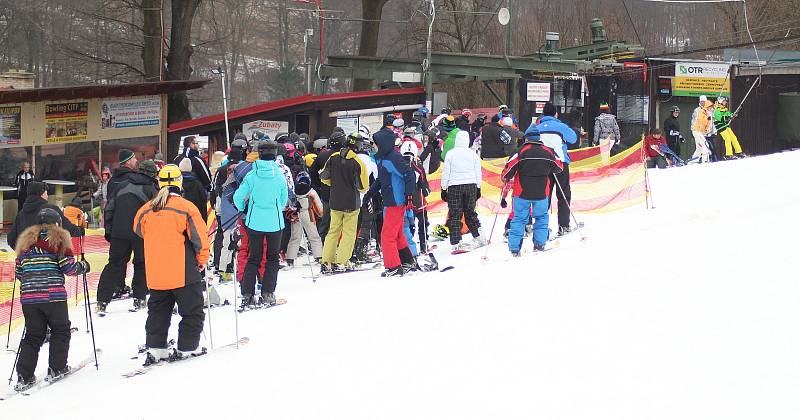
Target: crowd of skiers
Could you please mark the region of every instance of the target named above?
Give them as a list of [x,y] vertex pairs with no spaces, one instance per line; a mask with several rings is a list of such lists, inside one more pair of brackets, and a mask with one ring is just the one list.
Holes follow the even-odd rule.
[[[503,105],[489,121],[465,109],[457,117],[447,108],[431,119],[424,108],[414,113],[409,124],[394,114],[385,115],[382,127],[372,134],[366,125],[349,134],[340,128],[312,140],[306,135],[281,133],[272,138],[262,132],[235,135],[220,166],[212,172],[200,155],[195,137],[187,137],[173,164],[138,160],[134,152],[123,148],[118,155],[118,165],[104,185],[103,225],[109,246],[108,261],[100,276],[95,311],[103,317],[113,299],[125,291],[127,263],[133,261],[132,311],[148,308],[146,325],[147,363],[192,356],[204,352],[199,344],[204,322],[204,306],[212,304],[208,278],[238,281],[241,292],[240,310],[278,304],[275,295],[280,270],[295,267],[301,254],[323,275],[331,275],[382,262],[382,277],[402,276],[415,271],[434,270],[439,266],[432,252],[431,237],[450,242],[453,253],[467,252],[487,244],[476,209],[481,195],[481,159],[507,158],[501,207],[508,207],[507,196],[511,191],[513,211],[505,226],[509,253],[519,257],[526,232],[532,230],[534,250],[543,250],[549,236],[547,208],[554,192],[558,203],[558,234],[570,232],[568,145],[576,143],[577,133],[559,120],[556,107],[548,102],[541,117],[522,132],[510,110]],[[64,276],[86,273],[91,269],[80,251],[73,251],[69,237],[82,238],[85,224],[71,220],[58,208],[47,203],[46,186],[33,180],[27,187],[28,196],[9,235],[9,244],[17,250],[17,269],[26,324],[17,371],[19,389],[32,385],[36,357],[49,329],[51,338],[50,374],[55,377],[67,373],[66,354],[70,342]],[[441,197],[448,205],[447,222],[431,230],[428,209],[431,190],[427,176],[441,169]],[[175,305],[181,320],[176,348],[170,349],[166,338]],[[207,207],[215,209],[217,223],[214,244],[208,243]],[[470,233],[470,242],[461,236]]]
[[[668,166],[681,166],[693,162],[700,163],[736,159],[746,157],[738,140],[730,125],[735,116],[729,110],[727,97],[719,96],[713,104],[704,94],[698,98],[698,104],[692,113],[690,126],[695,148],[693,155],[689,160],[685,160],[680,157],[681,147],[685,142],[678,119],[681,111],[678,106],[672,106],[670,116],[664,121],[663,130],[657,128],[652,130],[645,138],[645,149],[650,167],[666,168]],[[717,146],[720,142],[725,149],[720,151]]]

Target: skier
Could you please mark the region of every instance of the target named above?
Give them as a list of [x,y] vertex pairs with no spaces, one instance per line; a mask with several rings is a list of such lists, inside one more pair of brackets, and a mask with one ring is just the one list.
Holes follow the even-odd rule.
[[666,145],[667,141],[662,134],[660,129],[656,128],[651,131],[645,138],[645,151],[648,158],[648,167],[656,166],[660,169],[663,169],[667,167],[667,163],[664,155],[661,151],[661,147]]
[[[541,140],[538,128],[534,126],[526,130],[525,142],[519,152],[511,158],[503,172],[502,176],[506,183],[513,183],[513,210],[514,214],[510,228],[508,242],[509,250],[514,257],[519,257],[526,226],[532,212],[534,220],[533,235],[534,251],[544,251],[549,234],[548,224],[549,220],[548,211],[552,185],[550,181],[553,175],[557,176],[562,168],[562,164],[552,149],[545,146]],[[505,197],[501,203],[505,205]]]
[[712,103],[707,100],[703,100],[693,112],[691,126],[696,148],[692,158],[698,160],[698,163],[708,162],[710,154],[706,142],[706,137],[713,129],[711,109]]
[[678,119],[680,112],[680,108],[677,106],[673,106],[669,117],[663,122],[664,132],[666,136],[666,143],[676,154],[680,155],[680,147],[684,140],[681,132],[680,123]]
[[289,268],[294,267],[294,261],[297,257],[298,252],[305,234],[310,245],[309,251],[318,262],[321,258],[323,245],[315,224],[315,221],[322,216],[322,203],[317,193],[311,186],[310,177],[305,173],[301,173],[299,176],[295,185],[295,191],[298,208],[296,214],[297,220],[292,222],[291,227],[291,234],[286,253],[286,262]]
[[240,213],[233,203],[232,198],[238,183],[234,174],[235,168],[244,160],[249,148],[246,136],[241,133],[237,133],[232,143],[227,157],[227,161],[222,164],[215,175],[215,195],[218,197],[215,204],[215,210],[217,217],[217,223],[222,236],[222,247],[219,257],[217,267],[224,279],[229,280],[231,271],[229,267],[238,244],[233,238],[234,231],[240,217]]
[[44,206],[36,215],[36,224],[25,229],[18,238],[16,252],[16,277],[20,282],[20,300],[25,321],[25,333],[20,345],[19,358],[16,367],[18,378],[15,390],[21,392],[33,386],[37,382],[34,374],[37,364],[39,351],[44,342],[48,328],[50,332],[48,380],[56,380],[70,372],[70,368],[67,364],[70,336],[70,325],[67,302],[67,292],[64,284],[66,275],[77,276],[89,272],[90,267],[87,261],[76,261],[71,247],[70,233],[61,227],[62,217],[56,210]]
[[352,256],[357,233],[357,227],[361,204],[361,194],[369,189],[369,173],[361,159],[357,157],[356,152],[361,146],[360,135],[352,135],[347,138],[345,145],[331,155],[320,174],[320,178],[324,184],[331,187],[331,199],[330,204],[331,218],[329,230],[323,246],[323,250],[321,272],[327,274],[334,272],[350,271],[354,268],[350,260]]
[[208,196],[207,192],[200,182],[194,177],[192,170],[191,159],[185,158],[179,162],[178,166],[182,173],[183,183],[182,182],[183,197],[195,205],[199,212],[203,221],[207,221],[207,212]]
[[34,180],[34,176],[31,170],[30,162],[24,162],[20,171],[15,176],[13,184],[17,191],[18,212],[22,211],[22,209],[27,198],[28,192],[28,185]]
[[462,110],[461,115],[455,118],[456,127],[463,131],[469,132],[471,127],[470,120],[473,112],[469,109],[466,108]]
[[284,175],[275,160],[278,152],[278,143],[269,140],[260,142],[258,146],[259,160],[253,163],[252,169],[245,177],[234,195],[234,202],[237,208],[244,213],[244,223],[247,231],[249,246],[248,257],[242,284],[242,299],[240,310],[257,304],[254,299],[256,281],[260,265],[264,257],[264,244],[266,240],[266,262],[261,293],[262,304],[269,306],[276,304],[274,294],[277,284],[280,257],[281,233],[284,228],[283,212],[289,200],[289,188]]
[[48,203],[48,192],[45,184],[38,181],[31,181],[27,188],[28,195],[22,209],[16,216],[14,222],[7,235],[7,243],[12,248],[16,248],[18,236],[29,227],[38,223],[38,215],[41,209],[46,208],[54,209],[62,218],[60,225],[69,232],[72,237],[79,237],[84,236],[85,230],[81,227],[71,223],[57,206]]
[[570,209],[569,204],[571,200],[570,174],[569,169],[570,160],[566,145],[577,143],[577,133],[568,126],[557,119],[558,115],[556,107],[548,101],[544,107],[542,116],[536,128],[540,134],[540,140],[546,146],[552,149],[556,157],[562,164],[562,169],[555,174],[557,185],[555,189],[558,202],[558,234],[562,235],[570,232]]
[[424,132],[423,135],[424,145],[424,149],[420,155],[420,159],[429,174],[436,172],[441,165],[442,160],[441,155],[442,154],[441,145],[439,138],[439,131],[437,127]]
[[[413,193],[413,199],[415,211],[407,210],[406,215],[408,222],[410,235],[413,235],[415,231],[414,222],[416,220],[419,242],[419,253],[427,254],[428,219],[426,197],[430,194],[430,189],[425,171],[419,159],[419,148],[415,142],[404,142],[401,146],[401,153],[415,174],[416,183],[416,187]],[[413,242],[413,236],[407,240]]]
[[383,252],[385,270],[380,276],[385,277],[401,276],[406,272],[416,269],[417,265],[403,232],[405,210],[413,207],[413,197],[412,193],[415,189],[415,174],[402,157],[395,149],[395,135],[387,126],[373,134],[373,139],[378,148],[375,158],[378,169],[378,182],[373,183],[368,192],[363,199],[363,204],[367,205],[378,192],[382,193],[383,201],[383,221],[381,231],[381,248]]
[[323,203],[323,216],[317,224],[318,232],[324,243],[326,237],[330,226],[330,187],[321,182],[319,174],[325,166],[328,160],[333,153],[340,150],[346,137],[344,133],[339,131],[333,131],[327,141],[326,148],[318,153],[312,164],[307,168],[312,181],[312,186],[318,193]]
[[[480,186],[482,179],[482,175],[480,159],[469,147],[469,136],[467,132],[459,132],[455,140],[455,146],[447,156],[445,160],[441,178],[442,200],[448,203],[448,210],[447,225],[450,231],[450,241],[454,252],[464,252],[485,245],[480,229],[481,225],[475,210],[477,201],[481,196]],[[472,244],[461,243],[462,214],[474,238]]]
[[[206,351],[198,345],[203,328],[205,315],[203,308],[204,298],[201,283],[201,274],[209,258],[209,245],[206,225],[195,205],[182,197],[182,173],[176,165],[165,165],[158,173],[159,190],[156,196],[138,209],[133,222],[134,231],[144,242],[147,276],[147,286],[151,291],[147,305],[148,315],[145,326],[147,352],[146,365],[169,359],[177,360],[202,354]],[[176,350],[168,349],[167,338],[175,304],[181,317]]]
[[155,196],[157,191],[151,178],[136,171],[138,163],[133,151],[126,149],[121,149],[118,154],[120,165],[114,172],[108,186],[108,202],[104,213],[105,239],[110,243],[108,261],[100,276],[97,292],[96,312],[103,317],[106,313],[107,307],[113,296],[114,291],[124,282],[128,263],[132,254],[134,267],[132,285],[134,298],[132,311],[138,311],[146,306],[147,287],[146,283],[144,245],[132,229],[134,216],[140,207]]
[[443,139],[441,157],[444,161],[449,151],[455,147],[455,140],[457,135],[461,130],[458,129],[455,124],[455,118],[451,116],[448,116],[441,121],[440,135]]
[[728,110],[728,97],[720,96],[717,100],[713,115],[714,127],[721,138],[723,139],[725,147],[725,154],[724,159],[727,160],[742,158],[747,156],[743,152],[737,137],[730,126],[731,121],[735,116]]
[[480,153],[481,159],[495,159],[508,157],[514,146],[511,135],[503,126],[501,120],[498,116],[494,116],[489,124],[485,125],[482,129],[481,134],[481,139],[480,143],[481,147]]
[[595,119],[593,142],[594,147],[595,146],[599,145],[602,140],[609,139],[609,146],[612,149],[620,144],[621,140],[620,132],[616,117],[610,113],[610,105],[606,102],[601,102],[600,107],[600,114]]

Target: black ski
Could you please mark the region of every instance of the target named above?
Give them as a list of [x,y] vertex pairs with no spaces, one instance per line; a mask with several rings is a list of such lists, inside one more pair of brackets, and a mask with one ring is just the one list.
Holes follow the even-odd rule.
[[[146,374],[155,367],[196,359],[209,353],[210,351],[203,347],[203,353],[198,355],[193,356],[180,359],[168,360],[164,360],[145,366],[140,367],[127,373],[122,374],[123,377],[130,378]],[[216,348],[214,351],[224,349],[235,348],[239,346],[247,344],[250,340],[249,337],[243,337],[239,339],[239,341]]]
[[[92,355],[81,361],[78,365],[71,367],[71,369],[68,373],[55,377],[47,376],[42,380],[38,380],[25,389],[20,391],[13,390],[6,394],[0,397],[0,400],[6,400],[17,395],[23,395],[28,396],[55,383],[59,382],[74,374],[84,368],[93,364],[95,360],[94,353]],[[96,349],[96,353],[98,358],[102,355],[102,349]]]

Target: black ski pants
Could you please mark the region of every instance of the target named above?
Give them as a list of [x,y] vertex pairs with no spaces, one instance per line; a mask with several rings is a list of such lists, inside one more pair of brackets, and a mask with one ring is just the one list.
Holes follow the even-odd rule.
[[266,240],[266,257],[267,259],[265,267],[261,293],[274,293],[276,288],[279,269],[280,252],[282,231],[270,232],[261,232],[247,228],[249,247],[248,258],[241,287],[243,295],[255,295],[255,285],[258,275],[258,271],[264,252],[264,243]]
[[564,163],[563,171],[554,175],[557,181],[554,183],[550,198],[552,202],[554,193],[558,201],[558,223],[559,227],[569,227],[570,223],[570,211],[569,204],[571,200],[570,175],[569,170],[569,164]]
[[453,245],[460,243],[462,236],[461,232],[462,226],[461,219],[464,215],[465,223],[474,237],[478,237],[480,225],[476,209],[478,187],[474,184],[465,184],[463,185],[455,185],[447,187],[447,194],[448,212],[447,225],[450,231],[450,243]]
[[412,223],[410,226],[410,231],[413,236],[416,230],[418,234],[419,244],[419,252],[423,253],[427,253],[427,244],[429,224],[427,210],[423,209],[415,212],[415,217],[417,220],[417,228]]
[[323,205],[323,216],[318,220],[317,225],[317,229],[320,237],[324,244],[325,239],[327,235],[330,225],[331,216],[329,202],[325,201],[322,201]]
[[49,357],[49,367],[54,370],[63,369],[67,364],[68,354],[71,335],[67,303],[61,302],[22,305],[25,322],[25,334],[21,342],[18,362],[16,368],[18,375],[27,378],[33,377],[38,361],[39,351],[45,340],[48,327],[50,328]]
[[204,298],[201,283],[197,282],[177,289],[167,290],[151,290],[148,302],[148,316],[145,327],[146,335],[146,345],[150,348],[166,348],[173,309],[177,303],[178,313],[181,317],[177,343],[179,351],[192,351],[197,349],[203,329],[205,316],[204,309]]
[[224,234],[218,218],[217,220],[217,226],[214,239],[213,246],[213,264],[216,269],[221,271],[225,271],[227,267],[220,267],[220,260],[222,252]]
[[97,301],[107,303],[111,301],[114,291],[118,289],[120,282],[124,285],[127,268],[127,264],[133,254],[133,263],[134,269],[132,283],[133,296],[138,299],[142,299],[146,298],[148,292],[145,272],[144,245],[142,240],[135,240],[116,238],[111,238],[108,260],[108,264],[104,268],[100,276],[97,293]]

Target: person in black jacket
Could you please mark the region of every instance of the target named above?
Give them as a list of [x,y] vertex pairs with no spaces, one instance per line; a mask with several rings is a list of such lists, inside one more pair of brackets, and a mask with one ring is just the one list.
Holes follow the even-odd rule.
[[182,173],[183,179],[183,197],[194,204],[199,211],[203,221],[207,221],[208,217],[207,205],[208,203],[208,194],[201,184],[194,176],[190,159],[184,158],[178,166]]
[[427,173],[431,174],[437,171],[441,164],[442,160],[441,156],[442,150],[441,143],[439,138],[440,130],[435,127],[424,132],[424,138],[425,142],[423,150],[419,158],[423,163],[423,166],[427,166]]
[[18,212],[21,211],[28,195],[28,186],[34,179],[30,164],[29,162],[24,162],[21,169],[15,177],[13,186],[17,188]]
[[[549,235],[548,225],[549,221],[548,211],[550,202],[549,198],[553,185],[553,175],[562,171],[563,165],[551,149],[543,145],[540,139],[540,133],[536,127],[531,127],[525,134],[525,142],[518,152],[510,159],[501,176],[507,184],[513,183],[513,217],[508,239],[508,247],[514,257],[519,257],[526,227],[531,214],[535,220],[533,228],[534,251],[543,251]],[[506,208],[505,187],[501,200],[501,207]]]
[[72,237],[80,237],[85,235],[84,228],[73,224],[66,218],[61,210],[55,205],[48,203],[48,192],[45,184],[37,181],[31,181],[27,187],[28,196],[7,235],[7,240],[9,247],[16,250],[17,241],[18,237],[25,229],[38,223],[38,213],[43,208],[50,208],[56,211],[61,217],[62,221],[61,226],[69,232]]
[[184,147],[183,152],[176,157],[173,162],[175,165],[179,165],[180,161],[186,158],[190,158],[192,165],[192,171],[197,179],[207,191],[211,191],[212,187],[212,179],[211,174],[206,163],[200,155],[199,150],[199,144],[194,136],[189,136],[184,139],[183,144]]
[[139,208],[155,196],[157,190],[151,178],[137,171],[138,161],[131,150],[121,149],[118,155],[121,166],[114,171],[107,187],[107,203],[104,214],[105,239],[110,243],[108,261],[101,274],[98,286],[96,312],[101,316],[105,315],[107,307],[115,291],[125,279],[127,264],[133,253],[133,262],[134,270],[132,284],[134,299],[133,312],[146,307],[146,296],[148,292],[145,275],[144,246],[142,239],[133,232],[133,220]]
[[481,159],[492,159],[508,157],[510,151],[514,146],[512,137],[501,124],[500,118],[497,115],[492,118],[492,122],[484,126],[481,133]]
[[667,140],[667,146],[680,156],[680,147],[683,142],[680,125],[678,118],[680,113],[680,108],[676,106],[673,106],[669,117],[664,121],[663,130]]
[[326,149],[320,152],[312,164],[308,169],[312,182],[312,186],[317,192],[323,204],[323,217],[318,221],[317,228],[320,236],[324,242],[328,232],[330,225],[331,214],[330,209],[330,195],[331,187],[321,182],[320,175],[328,160],[333,153],[338,153],[343,146],[346,135],[338,130],[332,132],[328,140]]

